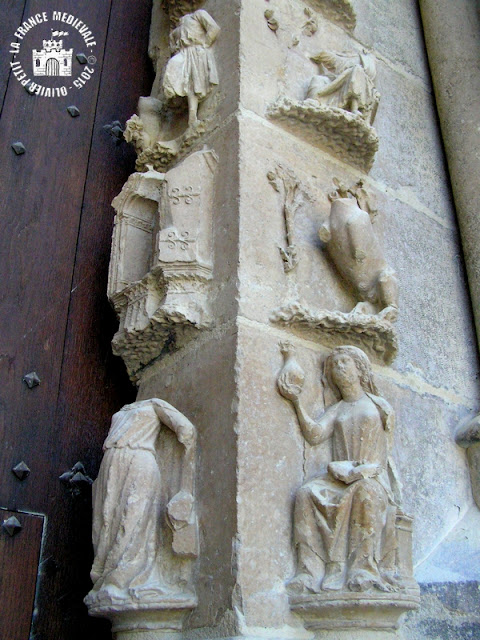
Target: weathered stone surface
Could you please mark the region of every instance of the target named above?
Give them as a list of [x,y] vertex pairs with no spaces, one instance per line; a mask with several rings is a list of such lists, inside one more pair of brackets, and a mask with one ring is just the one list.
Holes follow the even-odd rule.
[[356,23],[356,16],[351,0],[305,0],[312,8],[321,12],[329,19],[339,24],[352,32],[355,27]]
[[[317,12],[318,30],[304,30],[306,3],[299,0],[276,0],[274,5],[251,0],[208,0],[202,5],[223,29],[214,46],[220,84],[199,104],[198,117],[206,127],[178,155],[200,150],[204,141],[219,157],[212,212],[213,269],[209,292],[216,325],[197,332],[194,340],[166,343],[156,359],[138,369],[139,398],[164,397],[191,418],[199,430],[198,490],[200,553],[195,581],[199,605],[186,622],[185,637],[308,638],[308,633],[290,607],[286,584],[295,575],[296,557],[293,542],[293,513],[296,494],[333,458],[328,441],[313,448],[303,441],[289,403],[278,394],[275,383],[284,363],[278,343],[292,341],[302,370],[319,372],[318,378],[306,376],[302,396],[313,417],[322,410],[319,365],[330,352],[331,345],[321,332],[304,332],[270,321],[273,311],[291,302],[309,310],[348,316],[357,301],[348,278],[342,278],[317,236],[331,209],[327,196],[334,178],[350,186],[363,178],[366,190],[376,196],[378,213],[372,226],[380,248],[399,280],[398,356],[390,367],[383,358],[371,358],[380,396],[387,398],[398,416],[392,456],[402,473],[404,511],[414,516],[414,564],[422,582],[458,581],[458,598],[447,601],[454,613],[423,596],[421,614],[410,617],[405,640],[475,638],[475,610],[461,611],[461,593],[469,594],[478,545],[470,530],[478,526],[465,452],[454,443],[457,427],[479,409],[478,362],[454,214],[429,82],[416,4],[408,0],[355,1],[358,20],[355,39],[346,30]],[[376,85],[382,96],[375,123],[379,144],[375,162],[367,178],[361,164],[356,167],[312,144],[309,134],[300,136],[264,117],[268,107],[286,96],[295,103],[304,101],[312,77],[319,72],[310,57],[320,50],[359,52],[370,45],[377,59]],[[402,638],[387,610],[377,620],[389,621],[385,629],[355,629],[355,640]],[[152,45],[158,80],[170,56],[167,40],[170,24]],[[188,126],[185,109],[165,124],[165,141],[180,136]],[[352,630],[317,630],[316,640],[352,640]],[[279,173],[269,178],[279,165],[295,175],[290,192]],[[180,498],[171,515],[180,522],[187,503]],[[270,29],[263,12],[272,9],[279,28]],[[153,632],[138,632],[138,640],[157,639]],[[174,631],[164,636],[181,639]],[[364,624],[374,624],[369,613]],[[460,562],[456,549],[467,559]],[[371,326],[377,338],[379,327]]]
[[160,354],[166,342],[176,333],[179,340],[188,340],[200,329],[212,326],[213,322],[208,301],[208,286],[213,272],[212,231],[214,181],[218,159],[212,151],[206,150],[192,154],[164,175],[154,170],[132,174],[112,204],[117,212],[113,234],[108,293],[120,320],[120,326],[112,342],[115,354],[122,356],[133,379],[137,379],[139,370]]
[[[154,398],[125,406],[113,416],[110,430],[104,445],[104,455],[98,477],[93,486],[93,542],[95,557],[91,572],[93,587],[85,599],[90,615],[106,617],[112,620],[114,632],[118,630],[181,628],[185,615],[198,604],[192,582],[192,559],[198,556],[198,536],[195,497],[196,453],[196,429],[188,419],[171,405],[162,400]],[[164,426],[176,437],[161,432]]]
[[268,107],[266,115],[296,135],[330,152],[341,160],[358,168],[368,171],[372,166],[375,154],[378,148],[378,138],[374,129],[361,116],[336,107],[329,107],[319,104],[316,100],[308,99],[301,101],[292,100],[287,97],[283,97]]

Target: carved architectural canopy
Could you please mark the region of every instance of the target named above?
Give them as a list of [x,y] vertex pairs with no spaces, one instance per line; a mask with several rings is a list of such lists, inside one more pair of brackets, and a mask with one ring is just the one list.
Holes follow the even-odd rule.
[[177,334],[179,343],[192,336],[196,330],[211,326],[213,321],[208,300],[208,287],[213,270],[212,225],[213,190],[217,158],[212,151],[206,150],[192,154],[177,166],[164,174],[154,170],[132,174],[120,193],[112,203],[116,211],[109,276],[108,295],[120,319],[120,327],[113,340],[114,352],[123,357],[131,376],[135,379],[140,368],[146,365],[160,353],[167,339],[171,340],[172,332]]

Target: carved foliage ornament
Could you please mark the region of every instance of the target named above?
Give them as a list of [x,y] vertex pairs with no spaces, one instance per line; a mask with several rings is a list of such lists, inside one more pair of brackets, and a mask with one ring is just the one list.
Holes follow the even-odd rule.
[[278,247],[284,264],[284,269],[286,273],[294,269],[298,262],[297,251],[294,239],[295,214],[302,201],[300,187],[300,183],[292,171],[279,164],[266,175],[271,185],[281,196],[283,214],[285,222],[286,244],[286,248]]

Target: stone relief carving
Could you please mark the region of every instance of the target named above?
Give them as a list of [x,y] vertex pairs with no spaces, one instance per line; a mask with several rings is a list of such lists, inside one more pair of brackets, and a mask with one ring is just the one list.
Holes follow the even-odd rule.
[[319,235],[328,254],[343,282],[350,290],[358,302],[350,312],[322,309],[314,311],[298,301],[290,301],[275,310],[270,317],[270,321],[304,332],[312,333],[320,337],[327,346],[335,346],[346,341],[364,350],[378,362],[389,363],[394,359],[398,349],[396,333],[392,323],[396,320],[398,312],[398,285],[395,272],[387,263],[371,222],[377,212],[373,197],[365,188],[362,179],[349,188],[334,179],[336,190],[329,194],[331,208],[329,217],[319,230]]
[[294,269],[298,262],[297,251],[294,239],[294,224],[296,212],[301,203],[301,195],[299,182],[292,171],[277,163],[275,168],[267,174],[267,178],[274,189],[280,194],[282,201],[282,208],[285,221],[286,243],[286,248],[278,247],[284,264],[284,269],[286,273]]
[[[325,624],[342,627],[347,609],[356,601],[358,626],[368,626],[368,608],[384,609],[387,620],[385,626],[394,627],[401,612],[417,607],[419,592],[412,575],[411,554],[411,520],[401,509],[400,487],[390,453],[393,444],[394,412],[388,402],[378,394],[373,378],[370,362],[364,352],[353,346],[338,347],[325,359],[323,377],[325,411],[319,418],[311,419],[301,399],[305,375],[296,361],[293,349],[282,346],[286,362],[277,380],[279,393],[292,403],[302,434],[309,445],[316,446],[326,441],[331,441],[332,458],[316,476],[299,489],[295,498],[294,521],[294,541],[297,554],[297,571],[287,586],[292,609],[303,615],[310,626],[320,628]],[[325,621],[326,609],[330,614],[331,620]],[[335,612],[338,608],[338,619],[335,625]],[[378,626],[378,616],[372,623]]]
[[213,271],[212,227],[214,178],[218,159],[212,150],[204,150],[192,154],[177,166],[163,174],[150,168],[146,173],[132,174],[120,193],[112,203],[116,213],[109,273],[108,295],[119,317],[120,326],[112,341],[113,351],[124,359],[129,375],[136,381],[138,370],[160,354],[167,340],[173,346],[172,339],[179,344],[193,336],[196,330],[212,326],[212,320],[208,300],[209,284]]
[[342,109],[359,116],[369,123],[373,124],[380,98],[379,94],[375,87],[376,68],[375,57],[365,50],[360,53],[342,53],[323,51],[310,58],[319,66],[321,71],[320,75],[312,77],[307,93],[307,99],[317,100],[319,104]]
[[93,543],[95,556],[91,572],[93,587],[85,599],[90,615],[110,618],[114,632],[133,629],[181,629],[183,618],[197,603],[191,580],[192,562],[198,555],[198,537],[195,507],[195,464],[196,428],[186,417],[165,401],[154,398],[127,405],[113,416],[111,427],[103,448],[104,454],[98,477],[93,485]]
[[322,51],[310,58],[319,65],[321,73],[311,79],[305,99],[300,101],[282,97],[267,109],[267,115],[309,142],[325,149],[346,162],[366,171],[371,168],[378,145],[378,137],[372,125],[376,114],[380,96],[374,85],[376,74],[375,55],[364,50],[360,53],[353,52],[341,53],[330,51]]
[[[127,141],[133,143],[138,155],[136,169],[143,172],[148,164],[158,169],[167,166],[179,155],[185,152],[205,132],[205,122],[198,120],[198,109],[201,102],[205,100],[219,81],[213,47],[221,29],[213,18],[202,8],[190,13],[184,14],[180,7],[168,3],[172,25],[169,41],[171,56],[164,69],[157,68],[157,75],[154,82],[151,96],[139,98],[138,115],[134,114],[127,123],[124,136]],[[188,107],[188,124],[184,131],[172,139],[164,138],[164,125],[171,116],[166,116],[170,105],[186,100]]]
[[304,8],[304,13],[307,19],[302,28],[302,33],[308,37],[312,36],[317,32],[318,28],[318,20],[316,16],[312,10],[308,8]]
[[277,31],[279,27],[279,23],[274,14],[274,12],[272,9],[268,9],[264,11],[264,16],[266,20],[268,26],[271,31],[275,32]]
[[192,13],[201,7],[205,2],[205,0],[160,0],[159,4],[166,13],[168,14],[172,28],[176,27],[183,16],[189,13]]
[[362,349],[375,361],[381,364],[390,364],[395,358],[398,351],[398,339],[394,328],[390,321],[374,316],[360,314],[353,316],[336,311],[320,310],[314,310],[305,305],[298,302],[288,302],[272,312],[269,319],[272,323],[291,328],[294,332],[307,337],[321,341],[325,346],[334,347],[348,342]]
[[467,459],[469,466],[473,497],[478,507],[480,508],[480,416],[478,415],[459,428],[456,434],[456,441],[458,445],[466,449],[467,453]]
[[320,12],[328,19],[338,24],[348,31],[353,31],[356,25],[356,15],[351,0],[305,0],[306,3],[315,10]]
[[[357,183],[353,189],[348,190],[337,181],[337,190],[330,193],[331,208],[329,217],[319,230],[319,237],[325,245],[329,256],[343,279],[353,290],[359,302],[352,311],[351,316],[356,314],[371,315],[376,313],[383,319],[395,322],[398,312],[398,285],[395,272],[387,263],[374,231],[370,213],[359,207],[359,201],[375,213],[365,188]],[[349,198],[349,193],[357,197]]]

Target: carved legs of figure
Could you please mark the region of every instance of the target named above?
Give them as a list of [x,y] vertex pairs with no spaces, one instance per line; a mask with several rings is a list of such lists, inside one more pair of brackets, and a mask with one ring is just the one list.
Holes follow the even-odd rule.
[[193,92],[188,94],[188,109],[189,113],[188,122],[189,127],[194,126],[197,122],[197,117],[199,101],[197,95]]
[[380,273],[377,282],[377,294],[381,310],[380,315],[391,322],[396,320],[398,313],[398,281],[394,271],[388,267]]
[[360,480],[348,485],[332,480],[328,476],[316,479],[300,488],[295,501],[294,522],[294,534],[298,557],[297,573],[287,586],[291,593],[316,592],[323,590],[338,590],[363,591],[374,588],[384,591],[392,590],[388,580],[381,575],[379,565],[391,565],[395,546],[391,541],[394,531],[394,523],[388,522],[389,504],[384,488],[375,480]]
[[140,97],[138,105],[138,112],[143,125],[143,144],[144,148],[151,148],[160,137],[160,111],[161,105],[160,101],[152,97]]

